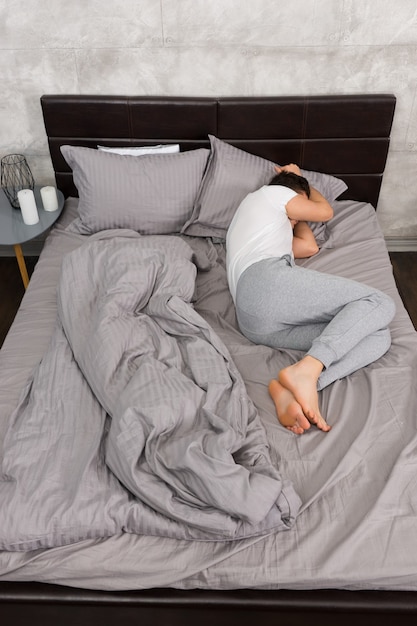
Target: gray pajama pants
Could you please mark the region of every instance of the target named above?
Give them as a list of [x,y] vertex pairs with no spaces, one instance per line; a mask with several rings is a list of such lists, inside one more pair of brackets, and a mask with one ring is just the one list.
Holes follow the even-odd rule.
[[364,284],[344,278],[296,266],[288,255],[281,258],[270,258],[257,262],[246,269],[238,281],[236,297],[236,309],[238,322],[242,333],[252,342],[276,348],[289,348],[303,351],[321,361],[325,367],[318,383],[318,389],[322,389],[334,381],[344,377],[378,359],[389,349],[391,341],[388,325],[394,316],[395,308],[393,300],[387,295]]

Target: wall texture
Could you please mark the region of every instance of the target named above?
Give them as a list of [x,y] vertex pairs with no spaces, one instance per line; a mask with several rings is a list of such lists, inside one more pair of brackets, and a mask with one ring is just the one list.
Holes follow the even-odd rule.
[[0,0],[0,156],[13,152],[25,152],[38,184],[54,183],[39,102],[43,93],[91,93],[141,95],[285,95],[365,93],[395,93],[397,101],[391,149],[378,208],[378,216],[386,237],[417,244],[417,8],[414,0],[316,0],[151,0]]

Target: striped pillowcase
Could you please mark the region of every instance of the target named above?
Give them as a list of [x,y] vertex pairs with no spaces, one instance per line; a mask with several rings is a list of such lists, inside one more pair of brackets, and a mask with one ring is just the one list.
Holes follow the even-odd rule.
[[155,154],[132,157],[89,148],[65,145],[60,148],[66,161],[73,171],[74,182],[79,192],[79,218],[76,230],[83,234],[91,234],[102,230],[120,228],[132,229],[142,234],[178,234],[191,215],[207,162],[210,150],[203,148],[176,154]]
[[206,173],[201,185],[191,218],[185,225],[181,232],[187,235],[226,238],[226,233],[235,212],[242,200],[251,192],[270,182],[277,173],[273,162],[254,155],[233,146],[209,134],[211,151]]

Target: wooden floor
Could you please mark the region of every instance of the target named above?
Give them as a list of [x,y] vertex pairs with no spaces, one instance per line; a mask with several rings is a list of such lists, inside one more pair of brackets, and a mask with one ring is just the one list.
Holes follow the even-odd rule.
[[[15,257],[0,257],[0,346],[1,346],[15,316],[22,299],[25,291],[16,259]],[[26,257],[25,259],[29,277],[30,277],[37,261],[37,257]]]
[[397,286],[405,306],[413,322],[415,328],[417,329],[417,252],[391,252],[390,255],[396,280]]
[[[24,289],[15,257],[0,257],[0,346],[1,346],[13,320],[24,294]],[[402,298],[416,329],[417,329],[417,252],[392,252],[390,255],[398,288]],[[30,276],[37,261],[37,257],[27,257],[26,261],[28,272]]]

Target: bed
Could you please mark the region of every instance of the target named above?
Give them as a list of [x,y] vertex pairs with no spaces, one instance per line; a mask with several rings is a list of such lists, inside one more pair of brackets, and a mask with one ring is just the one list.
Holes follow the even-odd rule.
[[[417,616],[416,512],[417,508],[417,336],[398,293],[376,213],[396,101],[391,93],[342,96],[217,98],[47,95],[40,98],[57,186],[67,197],[65,210],[48,237],[19,310],[0,352],[0,448],[2,456],[0,530],[0,615],[4,623],[25,624],[199,623],[322,624],[412,624]],[[298,163],[309,180],[329,198],[336,214],[328,224],[315,226],[321,252],[303,265],[354,278],[386,291],[396,301],[391,350],[378,361],[323,390],[320,403],[333,429],[327,434],[312,428],[300,438],[279,426],[266,386],[281,368],[300,356],[294,351],[278,351],[252,344],[239,333],[225,275],[225,232],[240,196],[268,181],[274,164]],[[162,414],[167,421],[189,419],[175,451],[163,437],[167,424],[153,437]],[[204,441],[216,441],[200,422],[193,436],[196,413],[201,409],[222,442],[208,460]],[[197,440],[204,470],[197,477],[187,459]],[[148,155],[121,155],[102,149],[149,147]],[[148,427],[146,438],[134,418],[139,406]],[[122,318],[121,341],[113,342],[113,327]],[[178,146],[179,152],[166,154],[158,146]],[[228,448],[231,429],[240,442]],[[137,456],[137,449],[148,449],[150,457]],[[131,308],[127,321],[119,306]],[[165,453],[159,467],[149,465]]]

